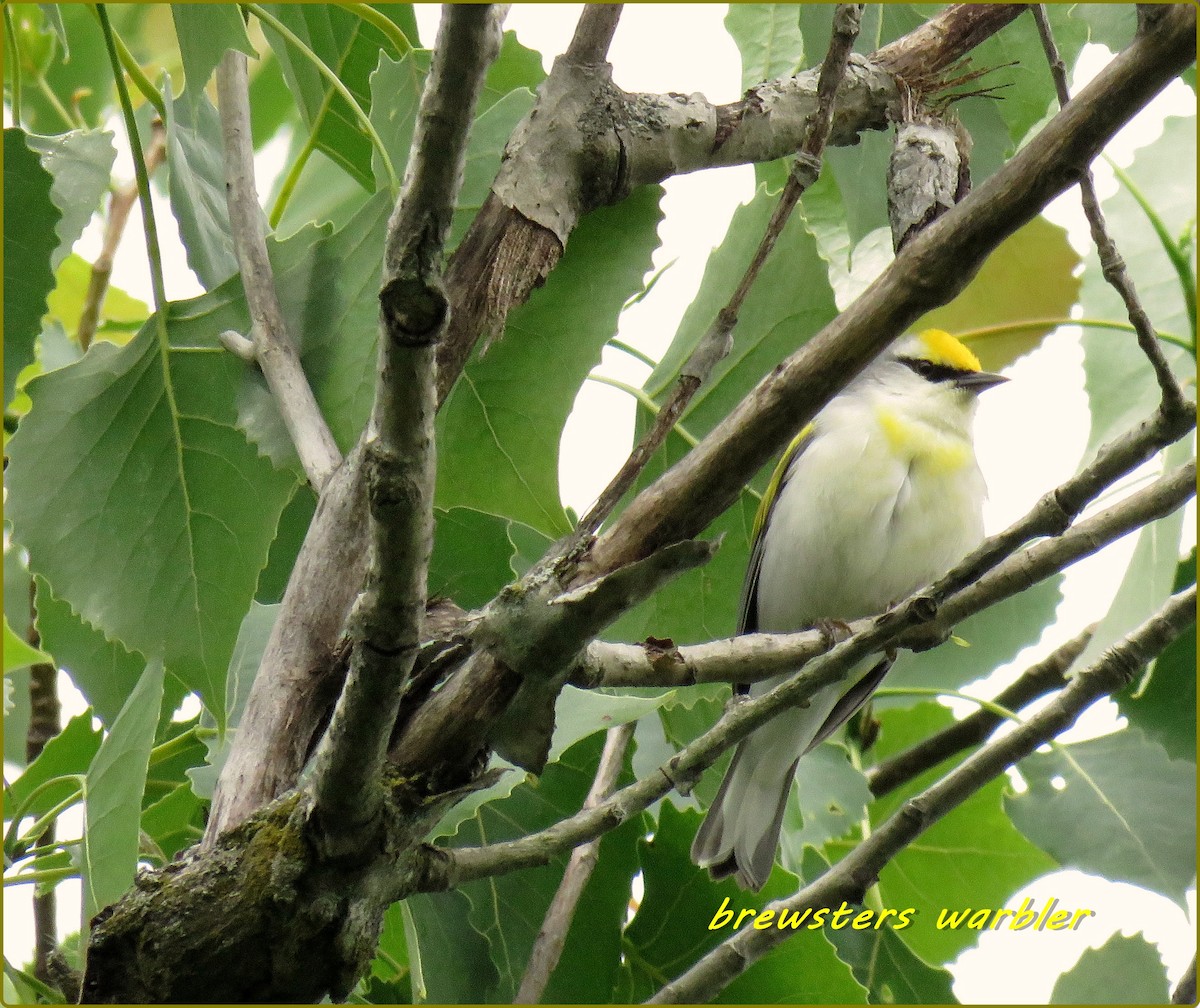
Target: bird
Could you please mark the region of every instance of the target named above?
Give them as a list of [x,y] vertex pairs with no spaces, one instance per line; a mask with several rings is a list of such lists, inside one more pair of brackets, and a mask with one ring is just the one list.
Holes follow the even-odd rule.
[[[842,390],[794,438],[777,465],[757,512],[738,618],[738,634],[795,631],[875,615],[943,575],[982,541],[986,486],[976,458],[972,429],[978,394],[1009,379],[983,370],[976,355],[959,339],[940,329],[927,329],[896,341]],[[774,864],[785,807],[799,759],[831,735],[868,700],[892,664],[886,656],[817,691],[805,706],[789,708],[742,740],[692,845],[692,860],[718,880],[733,875],[742,889],[761,890]],[[760,696],[795,673],[784,673],[737,690]]]

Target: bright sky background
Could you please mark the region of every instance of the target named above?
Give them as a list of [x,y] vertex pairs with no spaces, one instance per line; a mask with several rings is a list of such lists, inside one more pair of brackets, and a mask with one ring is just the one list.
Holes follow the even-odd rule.
[[[1058,973],[1073,964],[1085,946],[1099,947],[1118,929],[1158,943],[1174,984],[1193,955],[1195,927],[1171,901],[1136,888],[1068,871],[1049,874],[1015,895],[1008,905],[1016,908],[1027,895],[1039,905],[1056,896],[1062,907],[1092,907],[1098,914],[1078,931],[1035,935],[1022,932],[989,932],[953,966],[956,995],[965,1003],[1046,1003]],[[1085,445],[1087,412],[1077,331],[1064,330],[1007,372],[1014,379],[981,399],[976,439],[991,498],[985,515],[989,531],[997,531],[1026,511],[1038,496],[1074,472]],[[649,296],[624,314],[619,336],[657,360],[667,347],[700,282],[709,251],[722,240],[733,208],[753,194],[753,171],[749,166],[696,173],[667,181],[655,270],[675,259]],[[738,51],[723,29],[726,4],[627,4],[610,52],[616,85],[631,91],[702,93],[714,102],[730,102],[741,95]],[[564,434],[560,478],[564,502],[582,513],[623,461],[632,442],[633,404],[623,392],[590,382],[585,384]],[[1058,621],[1039,643],[996,674],[997,680],[1011,678],[1096,618],[1098,595],[1114,593],[1133,542],[1125,542],[1069,570]],[[567,46],[581,7],[577,4],[516,4],[506,21],[525,44],[546,54],[545,63]],[[1126,166],[1135,148],[1156,138],[1163,115],[1195,112],[1192,91],[1176,81],[1109,151]],[[151,300],[139,214],[135,208],[113,274],[127,291]],[[32,945],[28,914],[29,887],[5,889],[4,954],[16,962],[27,961]],[[178,300],[201,292],[184,261],[165,200],[155,204],[165,250],[168,297]],[[1047,215],[1067,227],[1078,250],[1088,244],[1076,193],[1068,193]],[[624,354],[606,350],[598,372],[640,386],[649,370]],[[1107,701],[1090,710],[1070,737],[1085,737],[1112,729],[1115,706]],[[64,933],[78,928],[78,883],[60,885],[60,923]],[[275,142],[259,162],[259,192],[270,190],[270,174],[281,168],[285,145]],[[439,7],[432,4],[416,5],[423,43],[433,44]],[[1087,47],[1077,88],[1102,67],[1109,56],[1101,47]],[[93,226],[75,248],[85,259],[99,250],[99,229]],[[66,717],[82,710],[82,700],[63,676]],[[1110,170],[1099,161],[1095,167],[1102,198],[1115,188]],[[121,155],[115,171],[133,175],[127,154]],[[114,122],[120,148],[123,129]]]

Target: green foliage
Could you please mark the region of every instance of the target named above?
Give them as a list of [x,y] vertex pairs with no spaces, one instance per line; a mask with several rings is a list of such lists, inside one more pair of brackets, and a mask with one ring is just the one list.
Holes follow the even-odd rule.
[[1162,962],[1156,949],[1141,935],[1126,936],[1117,933],[1100,949],[1086,949],[1078,963],[1058,979],[1051,998],[1051,1004],[1164,1004],[1170,1001],[1170,992],[1164,975]]
[[[1024,839],[1007,816],[1002,798],[1006,789],[1004,779],[994,780],[922,833],[919,842],[903,849],[881,873],[878,886],[884,907],[916,908],[915,925],[901,933],[911,950],[927,962],[948,963],[978,938],[978,932],[961,929],[939,929],[934,926],[939,910],[1001,906],[1018,889],[1055,866],[1053,859]],[[884,712],[875,759],[884,759],[954,722],[946,708],[927,702],[906,713]],[[871,807],[871,823],[878,824],[897,811],[903,803],[943,776],[945,766],[929,770],[914,781],[877,800]]]
[[[116,274],[102,306],[88,295],[94,272],[74,246],[114,186],[113,81],[94,13],[86,4],[9,6],[16,59],[3,78],[14,125],[5,131],[5,489],[6,879],[48,887],[81,875],[87,916],[121,897],[140,861],[163,865],[197,840],[316,504],[261,372],[220,347],[219,333],[252,330],[227,212],[221,135],[209,80],[227,48],[249,53],[254,149],[276,140],[287,155],[264,203],[269,257],[287,326],[323,414],[343,452],[359,441],[375,397],[381,252],[430,66],[410,5],[266,5],[112,5],[111,23],[165,109],[167,175],[156,177],[203,295],[166,305],[164,341],[131,279]],[[1141,885],[1179,902],[1194,878],[1195,633],[1187,632],[1116,700],[1128,723],[1110,735],[1037,753],[1021,763],[1025,792],[996,779],[897,854],[863,896],[865,907],[913,908],[912,927],[799,929],[715,996],[723,1003],[952,1003],[950,964],[979,933],[935,927],[939,908],[1000,907],[1034,878],[1062,865]],[[438,485],[429,591],[477,611],[536,563],[573,522],[557,483],[565,422],[629,301],[643,293],[667,202],[654,186],[584,216],[558,265],[490,345],[472,356],[437,418]],[[607,832],[543,1002],[626,1003],[647,999],[735,931],[708,927],[719,907],[756,910],[835,869],[857,843],[965,757],[956,754],[895,792],[875,799],[866,785],[870,766],[951,724],[946,708],[894,694],[875,703],[881,731],[874,746],[834,742],[809,755],[786,807],[780,858],[763,893],[747,894],[694,868],[687,851],[728,756],[694,784]],[[761,379],[837,316],[890,262],[884,179],[891,137],[882,131],[830,152],[741,310],[732,346],[636,484],[645,489],[728,416]],[[1074,252],[1063,230],[1039,218],[1004,241],[958,298],[917,322],[965,334],[990,370],[1036,351],[1062,319],[1081,316],[1091,429],[1085,460],[1156,407],[1158,390],[1095,259]],[[713,684],[666,690],[562,690],[548,766],[539,780],[496,759],[500,780],[452,806],[428,838],[443,847],[477,846],[521,838],[577,813],[589,793],[606,727],[638,723],[617,786],[669,772],[672,756],[719,720],[730,690]],[[568,860],[564,853],[545,866],[410,898],[386,914],[377,957],[354,996],[372,1003],[511,1002]],[[1140,152],[1103,210],[1173,367],[1195,389],[1194,118],[1175,118]],[[716,557],[621,616],[606,639],[702,642],[732,634],[763,472],[704,535],[723,538]],[[955,89],[999,88],[952,104],[973,137],[976,185],[1029,140],[1056,108],[1032,18],[1022,17],[971,55],[986,77]],[[899,656],[888,687],[962,690],[1018,658],[1060,617],[1062,577],[1052,577],[964,622],[954,633],[970,644]],[[775,206],[788,164],[756,165],[758,191],[735,215],[636,410],[641,433],[744,272]],[[467,232],[544,77],[541,56],[507,33],[475,115],[461,193],[450,224],[451,252]],[[821,63],[829,41],[829,6],[735,4],[724,23],[742,55],[745,88]],[[1085,664],[1195,578],[1195,554],[1180,564],[1184,520],[1179,512],[1142,528],[1110,609],[1103,611]],[[1055,1004],[1167,999],[1163,965],[1145,940],[1116,936],[1059,978]],[[30,663],[49,660],[68,674],[86,704],[26,767]],[[1089,40],[1121,48],[1134,33],[1133,5],[1048,5],[1047,12],[1069,69]],[[868,6],[857,50],[872,52],[942,11],[941,5]],[[71,808],[84,812],[84,833],[37,850],[38,829]],[[5,1001],[53,997],[27,971],[5,969]],[[84,353],[76,336],[85,308],[98,310],[98,340]],[[1163,453],[1167,470],[1192,457],[1190,439]],[[135,92],[143,141],[150,137],[153,105]]]
[[[31,566],[84,620],[142,655],[160,655],[178,677],[201,696],[222,724],[225,670],[241,618],[250,601],[282,508],[290,496],[293,480],[258,457],[235,426],[232,393],[240,368],[228,355],[163,351],[149,325],[125,348],[97,345],[78,363],[35,379],[29,388],[35,407],[9,444],[10,515],[16,536],[30,552]],[[89,532],[96,527],[135,531],[131,537]],[[53,524],[45,521],[45,499],[58,502]],[[71,533],[92,545],[86,554],[76,549]]]
[[84,920],[89,921],[101,909],[114,902],[132,883],[137,860],[141,802],[163,685],[163,666],[160,659],[148,665],[99,747],[87,771],[84,782],[85,827],[81,869],[84,895]]
[[1195,846],[1190,832],[1195,820],[1195,762],[1169,759],[1162,747],[1146,738],[1138,729],[1132,728],[1099,738],[1055,747],[1046,753],[1036,753],[1022,761],[1019,768],[1030,789],[1006,799],[1005,807],[1015,826],[1062,864],[1147,887],[1183,904],[1185,892],[1194,878]]
[[4,233],[4,400],[6,405],[12,400],[17,373],[33,359],[34,341],[39,330],[39,321],[46,309],[46,298],[55,285],[50,257],[57,245],[54,231],[62,215],[51,200],[52,176],[42,165],[19,128],[4,130],[4,203],[6,207],[20,207],[26,227],[6,227]]

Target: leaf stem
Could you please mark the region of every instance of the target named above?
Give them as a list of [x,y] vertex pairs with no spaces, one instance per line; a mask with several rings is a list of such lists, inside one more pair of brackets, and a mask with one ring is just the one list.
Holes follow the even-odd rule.
[[5,877],[3,881],[4,887],[33,883],[55,882],[79,876],[79,869],[72,867],[61,868],[36,871]]
[[628,355],[634,358],[652,369],[657,367],[657,362],[638,349],[627,343],[615,337],[607,340],[607,345]]
[[374,26],[392,43],[397,53],[402,56],[412,51],[414,47],[399,27],[379,11],[364,3],[337,0],[338,5]]
[[316,148],[316,131],[310,131],[303,146],[288,172],[281,186],[280,191],[270,212],[268,222],[272,231],[276,230],[295,189],[312,153]]
[[[1035,329],[1073,325],[1085,328],[1099,329],[1135,333],[1136,329],[1131,323],[1105,319],[1085,318],[1074,318],[1066,316],[1058,316],[1014,321],[990,326],[979,327],[962,331],[957,334],[959,338],[966,342],[986,339],[1011,333]],[[1155,330],[1156,337],[1164,342],[1177,346],[1193,354],[1196,349],[1184,337],[1161,330]]]
[[1194,357],[1197,328],[1196,278],[1189,259],[1169,233],[1164,223],[1147,198],[1127,172],[1105,155],[1105,159],[1111,166],[1117,179],[1122,183],[1143,211],[1156,234],[1165,253],[1175,269],[1179,279],[1192,331],[1192,344],[1190,349]]
[[244,4],[244,9],[252,13],[281,36],[312,64],[317,71],[349,105],[361,128],[377,151],[384,166],[393,195],[399,195],[400,185],[390,157],[376,129],[354,96],[337,75],[309,46],[277,18],[257,3]]
[[[96,4],[94,8],[99,19],[113,69],[120,102],[127,130],[142,211],[153,294],[156,313],[158,335],[165,355],[167,345],[165,313],[167,301],[156,221],[152,203],[145,157],[128,89],[121,73],[119,41],[112,30],[105,4]],[[155,107],[165,116],[160,97]]]
[[[161,118],[166,118],[165,104],[163,99],[124,43],[112,28],[106,14],[101,21],[102,29],[105,33],[107,45],[110,36],[116,61],[113,66],[114,76],[119,83],[119,88],[124,88],[124,81],[120,71],[123,69],[140,93],[156,110]],[[99,18],[103,4],[92,4],[93,13]],[[128,100],[127,93],[124,100]]]

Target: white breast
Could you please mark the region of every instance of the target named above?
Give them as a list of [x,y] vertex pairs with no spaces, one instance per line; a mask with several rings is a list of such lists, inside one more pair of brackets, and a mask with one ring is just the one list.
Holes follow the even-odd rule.
[[758,628],[765,631],[791,631],[811,624],[819,618],[852,619],[877,613],[946,572],[982,540],[981,511],[985,489],[964,424],[958,429],[905,413],[898,422],[887,399],[867,402],[861,397],[852,403],[836,399],[818,418],[816,436],[795,462],[768,524],[758,585]]

